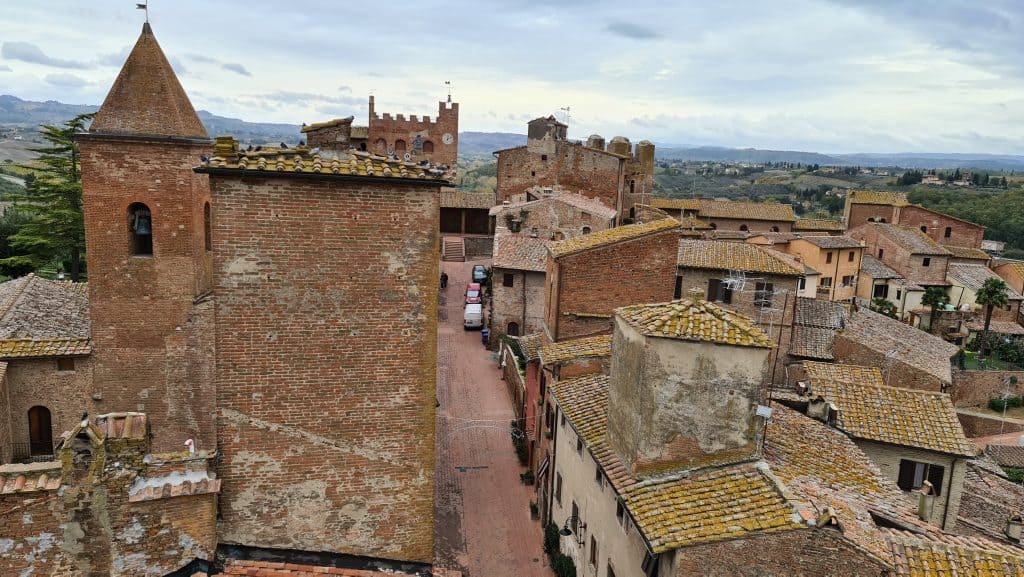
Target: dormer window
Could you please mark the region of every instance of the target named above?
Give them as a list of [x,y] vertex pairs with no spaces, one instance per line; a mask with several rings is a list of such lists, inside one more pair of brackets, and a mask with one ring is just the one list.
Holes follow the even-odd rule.
[[150,209],[144,204],[140,203],[133,203],[128,210],[129,247],[131,256],[152,256],[153,252],[153,232],[152,217]]

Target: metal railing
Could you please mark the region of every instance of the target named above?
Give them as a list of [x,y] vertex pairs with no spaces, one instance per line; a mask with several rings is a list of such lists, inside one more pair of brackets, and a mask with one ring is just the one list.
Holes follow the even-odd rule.
[[21,464],[52,461],[55,457],[53,447],[44,446],[34,443],[12,443],[12,462]]

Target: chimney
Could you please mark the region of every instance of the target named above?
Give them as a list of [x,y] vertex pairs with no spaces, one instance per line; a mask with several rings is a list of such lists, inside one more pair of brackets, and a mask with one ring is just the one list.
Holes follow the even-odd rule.
[[918,508],[918,515],[921,520],[930,524],[932,518],[935,500],[935,494],[933,485],[929,481],[925,480],[922,485],[919,495]]
[[1024,521],[1019,513],[1009,517],[1006,522],[1005,533],[1008,538],[1013,542],[1018,543],[1021,541],[1022,531],[1022,527],[1024,527]]
[[807,396],[811,394],[810,387],[806,381],[798,381],[796,386],[798,393],[802,396]]

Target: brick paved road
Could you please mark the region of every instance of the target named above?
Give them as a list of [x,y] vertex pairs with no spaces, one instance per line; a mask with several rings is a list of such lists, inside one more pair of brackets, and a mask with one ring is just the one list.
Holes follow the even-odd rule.
[[461,263],[443,262],[442,266],[449,276],[449,285],[439,310],[437,441],[436,549],[437,565],[462,571],[467,577],[551,577],[542,548],[540,524],[530,519],[529,502],[537,497],[531,487],[523,486],[518,475],[525,470],[517,462],[509,432],[513,411],[494,357],[482,347],[479,331],[464,331],[462,327],[462,295],[474,262]]

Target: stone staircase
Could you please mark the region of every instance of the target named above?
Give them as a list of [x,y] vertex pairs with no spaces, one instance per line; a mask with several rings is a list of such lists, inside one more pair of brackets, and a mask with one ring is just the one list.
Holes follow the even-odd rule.
[[465,246],[462,238],[458,237],[443,237],[442,242],[442,261],[457,262],[465,262]]

